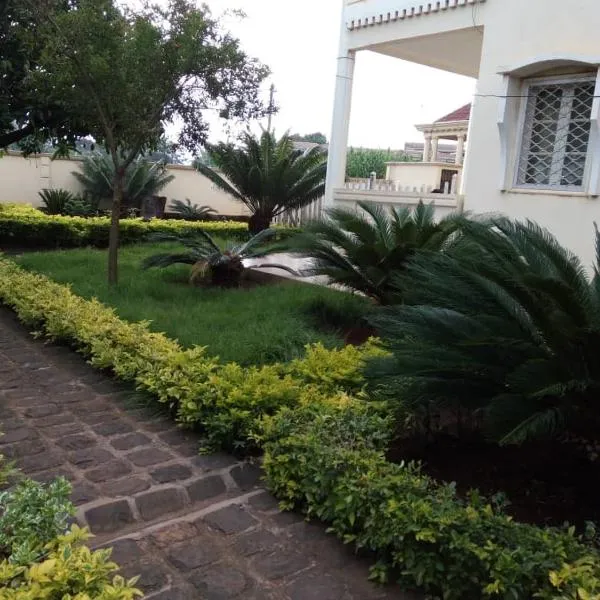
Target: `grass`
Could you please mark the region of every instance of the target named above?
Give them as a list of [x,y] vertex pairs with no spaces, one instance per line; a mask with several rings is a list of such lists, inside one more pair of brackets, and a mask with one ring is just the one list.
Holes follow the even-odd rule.
[[289,360],[302,355],[306,344],[320,342],[329,348],[343,346],[343,335],[340,331],[345,324],[351,326],[366,312],[368,304],[364,299],[345,293],[308,284],[293,282],[242,289],[197,288],[188,284],[190,266],[179,265],[164,269],[141,270],[140,264],[145,257],[154,253],[179,249],[174,244],[146,244],[123,247],[120,253],[120,282],[116,288],[109,288],[106,282],[106,250],[81,249],[28,253],[14,258],[24,268],[44,274],[61,283],[69,283],[75,293],[87,298],[95,297],[114,308],[120,317],[130,321],[149,320],[152,330],[165,333],[187,347],[194,345],[207,346],[209,353],[226,361],[234,361],[247,365]]

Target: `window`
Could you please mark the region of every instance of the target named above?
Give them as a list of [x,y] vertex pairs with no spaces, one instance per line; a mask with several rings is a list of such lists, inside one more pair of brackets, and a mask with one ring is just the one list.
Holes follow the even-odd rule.
[[592,107],[595,89],[595,76],[562,81],[532,82],[528,87],[525,110],[521,154],[517,170],[516,184],[520,187],[580,191],[584,189],[590,136]]

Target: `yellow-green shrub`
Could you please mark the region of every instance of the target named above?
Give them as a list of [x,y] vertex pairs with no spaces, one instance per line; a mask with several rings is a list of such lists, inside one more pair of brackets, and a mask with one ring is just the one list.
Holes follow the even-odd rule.
[[136,580],[125,581],[122,577],[113,574],[118,570],[118,566],[110,560],[110,549],[92,552],[89,548],[81,543],[89,537],[85,531],[73,526],[72,530],[66,534],[57,538],[46,546],[46,555],[42,561],[26,566],[17,566],[5,560],[0,563],[0,600],[132,600],[143,595],[135,586]]
[[[0,246],[37,247],[71,247],[88,246],[107,247],[110,222],[109,217],[73,217],[58,215],[48,215],[27,205],[0,205]],[[150,221],[139,219],[121,219],[120,224],[120,243],[126,244],[144,241],[152,233],[172,233],[183,234],[201,229],[213,234],[232,239],[248,239],[248,225],[242,222],[222,221],[192,222],[188,221],[155,219]],[[286,227],[278,227],[282,235],[294,230]]]

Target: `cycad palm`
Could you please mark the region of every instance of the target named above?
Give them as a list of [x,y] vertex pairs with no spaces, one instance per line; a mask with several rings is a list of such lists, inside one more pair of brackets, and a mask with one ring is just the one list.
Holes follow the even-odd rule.
[[598,273],[590,280],[578,258],[564,248],[545,230],[531,222],[522,223],[497,218],[493,229],[477,223],[465,223],[461,239],[450,254],[415,258],[400,284],[408,292],[408,305],[385,309],[373,319],[395,356],[372,366],[371,374],[381,381],[387,381],[396,392],[401,386],[403,401],[427,412],[452,409],[459,413],[471,412],[483,416],[490,435],[504,443],[519,442],[535,437],[553,435],[566,430],[583,436],[596,435],[600,414],[597,398],[600,392],[600,281]]
[[418,251],[438,252],[450,245],[462,220],[459,216],[449,216],[436,223],[433,207],[420,202],[414,209],[386,209],[374,203],[358,202],[359,211],[336,207],[327,211],[325,219],[308,224],[302,232],[292,237],[285,245],[285,249],[311,259],[311,266],[305,273],[312,275],[327,276],[331,281],[367,295],[383,305],[402,301],[402,291],[392,284],[393,276],[404,269],[409,259]]
[[216,168],[198,163],[196,168],[221,189],[246,205],[251,212],[250,231],[256,233],[269,227],[274,217],[288,210],[299,209],[319,199],[324,193],[326,170],[326,156],[318,147],[306,152],[294,149],[293,141],[286,135],[277,140],[274,134],[265,130],[259,138],[246,133],[241,147],[230,144],[221,143],[207,148],[210,157]]
[[[168,173],[163,165],[159,163],[149,163],[143,160],[133,162],[127,169],[125,175],[123,198],[124,205],[132,207],[139,207],[144,198],[156,195],[169,183],[173,180],[174,176]],[[72,173],[79,180],[90,197],[97,199],[107,199],[113,197],[114,167],[113,162],[107,154],[96,153],[84,158],[81,164],[81,170]]]

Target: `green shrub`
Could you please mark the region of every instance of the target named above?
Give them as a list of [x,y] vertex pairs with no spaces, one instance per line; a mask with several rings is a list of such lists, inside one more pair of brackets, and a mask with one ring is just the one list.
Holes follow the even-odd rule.
[[66,531],[68,519],[74,514],[74,509],[69,499],[72,487],[63,477],[48,484],[42,484],[29,479],[22,480],[12,489],[0,493],[0,555],[8,556],[11,563],[23,565],[36,561],[46,544]]
[[64,214],[66,206],[75,199],[75,196],[69,191],[61,189],[44,189],[38,193],[45,209],[45,212],[49,215],[57,215]]
[[[15,246],[33,248],[66,248],[90,246],[99,247],[107,247],[110,222],[109,217],[96,217],[88,218],[73,216],[49,215],[25,205],[0,205],[0,247]],[[145,241],[151,233],[186,235],[191,234],[200,229],[227,239],[244,241],[249,238],[246,223],[226,221],[192,222],[177,220],[158,220],[144,221],[140,219],[120,219],[120,238],[122,245]],[[275,226],[279,238],[287,237],[294,229]]]
[[44,558],[40,561],[26,566],[17,565],[5,560],[0,563],[0,600],[132,600],[144,595],[135,588],[136,579],[126,581],[120,576],[112,575],[118,571],[118,566],[109,560],[111,549],[93,551],[81,543],[90,537],[85,531],[74,525],[70,532],[55,538],[46,545]]
[[600,558],[594,550],[580,542],[571,531],[560,531],[516,523],[505,515],[497,513],[475,494],[465,502],[458,498],[453,485],[439,484],[422,474],[417,466],[408,464],[398,465],[387,462],[383,452],[391,434],[391,425],[376,408],[353,401],[337,405],[320,403],[281,412],[265,422],[266,453],[264,463],[268,485],[288,508],[300,508],[308,515],[329,523],[331,530],[345,542],[375,553],[378,560],[372,571],[373,577],[383,581],[394,577],[407,587],[418,587],[429,594],[449,600],[476,600],[484,598],[527,600],[532,598],[581,600],[600,597]]

